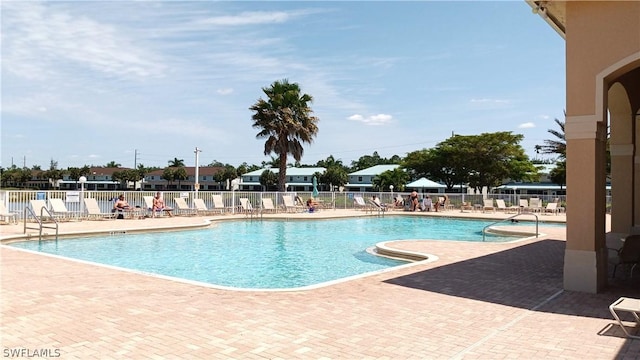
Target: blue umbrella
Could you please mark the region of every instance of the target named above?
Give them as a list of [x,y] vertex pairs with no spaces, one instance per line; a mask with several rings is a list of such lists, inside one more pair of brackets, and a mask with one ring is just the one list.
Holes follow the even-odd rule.
[[319,193],[317,187],[317,179],[314,175],[312,182],[313,180],[313,189],[312,196],[315,198],[317,198]]

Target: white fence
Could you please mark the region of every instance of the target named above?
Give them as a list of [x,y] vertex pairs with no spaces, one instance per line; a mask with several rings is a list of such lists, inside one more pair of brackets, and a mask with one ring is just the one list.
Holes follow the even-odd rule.
[[[4,203],[8,211],[17,214],[18,219],[23,219],[25,208],[30,206],[30,200],[42,200],[59,199],[63,200],[71,217],[83,218],[85,214],[83,198],[95,198],[103,212],[109,212],[113,208],[114,200],[123,193],[130,205],[145,208],[144,196],[155,196],[155,191],[77,191],[36,191],[6,190],[0,192],[0,202]],[[221,195],[225,206],[233,212],[239,211],[240,203],[240,198],[248,198],[255,208],[259,208],[263,198],[271,198],[278,211],[284,210],[283,196],[292,196],[296,195],[305,200],[312,196],[311,192],[263,192],[241,191],[163,191],[163,197],[167,206],[176,208],[174,198],[183,197],[191,207],[193,198],[202,198],[208,208],[214,208],[212,195]],[[407,197],[409,192],[320,192],[317,199],[324,209],[355,209],[353,196],[361,196],[365,199],[370,199],[375,195],[384,203],[389,204],[394,203],[392,199],[398,196]],[[507,205],[518,205],[520,198],[528,199],[534,197],[542,199],[544,204],[559,199],[561,206],[566,207],[564,196],[525,195],[511,194],[491,194],[486,197],[497,199],[504,199]],[[482,204],[483,194],[474,195],[455,193],[447,194],[452,208],[459,208],[463,201],[471,204]],[[423,196],[430,196],[435,201],[438,197],[446,194],[432,193],[419,195],[420,200]]]

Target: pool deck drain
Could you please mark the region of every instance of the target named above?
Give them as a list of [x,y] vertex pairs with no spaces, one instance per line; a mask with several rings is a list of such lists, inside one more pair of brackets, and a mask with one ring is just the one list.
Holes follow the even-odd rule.
[[[58,351],[61,359],[181,358],[200,359],[449,359],[524,359],[611,359],[640,357],[640,341],[626,339],[620,329],[613,326],[607,306],[622,294],[632,297],[640,297],[640,282],[637,278],[615,283],[601,295],[561,291],[564,250],[564,228],[549,229],[546,237],[511,243],[456,243],[437,241],[405,241],[394,244],[398,249],[436,254],[438,261],[392,271],[312,290],[293,292],[243,292],[215,289],[44,256],[4,247],[0,248],[2,279],[2,351]],[[82,231],[82,226],[118,230],[165,225],[202,224],[205,218],[188,218],[100,221],[63,224],[63,231]],[[3,238],[21,232],[20,226],[7,225],[0,227]]]

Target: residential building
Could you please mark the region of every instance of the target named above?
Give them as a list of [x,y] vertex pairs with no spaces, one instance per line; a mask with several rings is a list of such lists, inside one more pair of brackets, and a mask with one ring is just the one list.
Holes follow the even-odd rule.
[[[313,187],[313,176],[317,173],[323,174],[326,170],[324,167],[299,167],[301,168],[291,167],[286,169],[286,191],[312,191]],[[276,174],[279,174],[279,168],[264,168],[241,175],[239,186],[239,190],[248,191],[264,191],[263,187],[260,183],[260,177],[265,170],[269,170]]]

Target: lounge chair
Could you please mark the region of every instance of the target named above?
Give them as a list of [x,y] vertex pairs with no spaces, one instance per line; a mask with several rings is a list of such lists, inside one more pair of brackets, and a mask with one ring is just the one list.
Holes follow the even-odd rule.
[[193,198],[193,203],[196,209],[198,214],[203,215],[208,215],[218,213],[222,213],[225,211],[223,210],[213,209],[209,209],[206,205],[204,201],[204,199],[199,198],[195,198],[194,200]]
[[[619,249],[615,249],[609,248],[610,251],[615,251],[616,256],[610,259],[614,264],[613,275],[611,276],[615,277],[616,271],[618,266],[621,265],[625,267],[631,265],[630,274],[632,277],[633,271],[638,264],[640,264],[640,235],[630,235],[626,236],[622,245]],[[625,273],[626,276],[626,270]]]
[[519,202],[519,211],[522,212],[530,212],[531,210],[529,206],[529,203],[527,199],[520,199]]
[[640,336],[630,334],[627,330],[624,323],[620,318],[616,311],[628,312],[632,314],[635,320],[635,326],[640,325],[640,299],[631,298],[625,297],[621,297],[613,303],[608,307],[611,313],[627,337],[636,339],[640,339]]
[[373,209],[370,204],[367,204],[363,198],[361,197],[363,196],[354,196],[354,207],[357,209],[361,209],[365,211],[372,211]]
[[379,198],[376,197],[376,198],[369,200],[369,202],[372,206],[372,210],[376,210],[379,212],[385,212],[387,209],[387,205],[380,202]]
[[241,208],[242,206],[242,212],[246,215],[253,214],[258,212],[258,209],[254,208],[248,198],[240,198]]
[[53,220],[57,217],[53,215],[53,214],[49,209],[45,200],[30,200],[31,208],[36,217],[42,220]]
[[110,212],[106,213],[102,212],[95,198],[85,198],[84,201],[86,210],[89,218],[102,219],[115,219],[115,213]]
[[[180,197],[175,197],[174,200],[176,207],[175,212],[176,210],[176,215],[182,215],[193,216],[197,215],[197,208],[193,208],[189,207],[189,206],[184,198]],[[169,214],[172,209],[171,209],[166,208],[161,211],[165,211]]]
[[305,206],[296,204],[294,200],[291,196],[287,195],[283,195],[283,197],[282,197],[285,209],[288,212],[304,212],[305,210]]
[[533,212],[542,212],[542,200],[539,198],[530,198],[529,201],[529,207],[532,213]]
[[222,195],[218,194],[219,195],[212,195],[213,205],[214,203],[214,209],[218,210],[222,213],[224,213],[231,210],[233,208],[229,207],[226,207],[223,200]]
[[466,210],[473,211],[473,206],[470,202],[466,202],[466,201],[461,203],[461,212],[464,212]]
[[495,212],[496,210],[496,208],[494,206],[494,200],[490,198],[486,198],[488,199],[483,199],[483,212],[487,211],[491,211]]
[[558,213],[557,203],[549,202],[544,209],[544,214],[546,214],[550,213],[554,215],[557,215]]
[[274,205],[273,200],[270,198],[263,198],[262,201],[262,211],[265,211],[273,213],[277,213],[277,209]]
[[63,200],[58,198],[49,198],[49,204],[51,207],[51,211],[52,215],[58,219],[66,220],[70,220],[74,215],[74,213],[70,212],[66,207]]
[[515,213],[513,212],[518,212],[519,207],[517,206],[511,206],[507,207],[505,203],[504,199],[496,199],[497,210],[502,211],[503,211],[506,213],[511,213],[509,212]]
[[9,212],[6,208],[3,202],[0,202],[0,218],[2,218],[4,222],[9,223],[17,223],[17,214],[15,213]]

